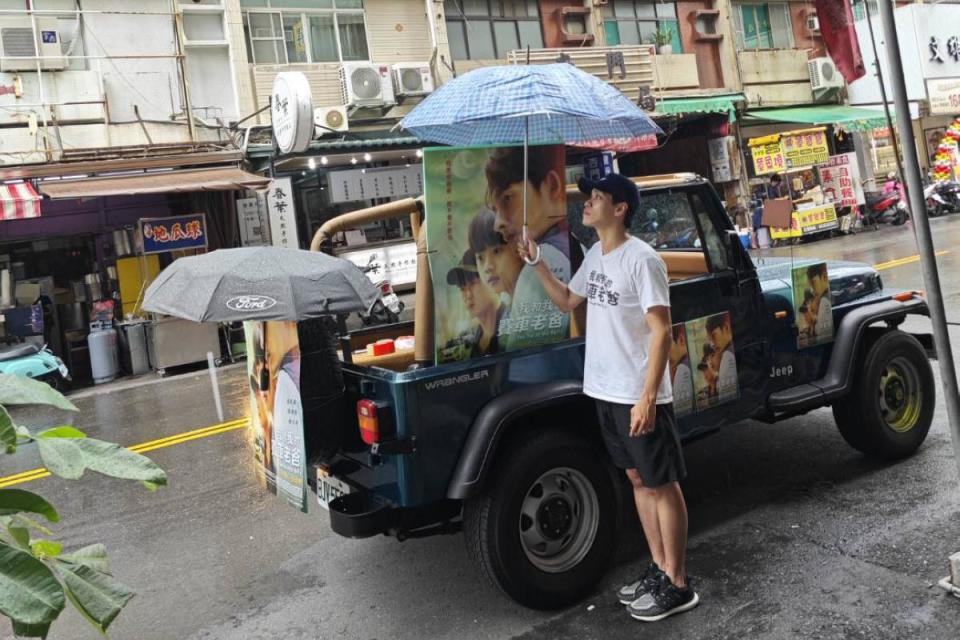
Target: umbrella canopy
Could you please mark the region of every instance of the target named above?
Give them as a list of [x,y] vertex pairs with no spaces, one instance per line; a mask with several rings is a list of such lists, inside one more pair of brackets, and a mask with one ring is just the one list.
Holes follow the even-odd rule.
[[487,67],[474,70],[446,83],[415,107],[401,122],[401,126],[423,139],[454,146],[472,146],[515,143],[544,144],[556,143],[626,152],[657,147],[657,136],[663,133],[647,114],[613,86],[569,64],[558,63],[543,65],[512,65]]
[[259,320],[282,320],[297,321],[324,315],[358,311],[367,313],[378,298],[379,291],[358,267],[348,261],[321,253],[274,247],[252,247],[219,250],[197,256],[180,258],[160,273],[146,292],[143,306],[145,310],[200,322]]

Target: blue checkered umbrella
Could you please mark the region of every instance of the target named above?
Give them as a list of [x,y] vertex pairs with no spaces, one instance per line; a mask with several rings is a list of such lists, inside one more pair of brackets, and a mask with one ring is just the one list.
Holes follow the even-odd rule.
[[543,65],[514,65],[485,67],[467,73],[445,84],[415,107],[401,122],[401,126],[422,139],[453,146],[470,146],[518,143],[540,144],[557,143],[618,151],[636,151],[656,147],[656,135],[664,133],[646,114],[615,87],[569,64],[560,63]]

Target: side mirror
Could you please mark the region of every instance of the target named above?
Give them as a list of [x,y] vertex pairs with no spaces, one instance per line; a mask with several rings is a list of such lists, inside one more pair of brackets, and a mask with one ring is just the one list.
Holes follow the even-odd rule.
[[726,246],[727,266],[739,272],[745,268],[746,262],[744,258],[745,254],[745,250],[742,245],[739,233],[735,230],[726,230]]

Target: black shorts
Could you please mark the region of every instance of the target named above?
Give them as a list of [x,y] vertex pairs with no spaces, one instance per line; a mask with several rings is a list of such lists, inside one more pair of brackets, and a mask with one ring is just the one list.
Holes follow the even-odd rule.
[[652,488],[681,480],[686,476],[686,467],[682,452],[672,403],[656,405],[655,428],[652,433],[634,437],[629,436],[631,405],[621,404],[597,400],[596,404],[601,431],[605,445],[615,465],[621,469],[636,469],[645,486]]

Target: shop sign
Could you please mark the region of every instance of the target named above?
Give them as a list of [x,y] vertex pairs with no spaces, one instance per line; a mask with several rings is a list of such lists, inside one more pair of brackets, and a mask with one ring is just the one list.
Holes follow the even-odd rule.
[[194,249],[205,249],[207,245],[207,233],[204,213],[158,218],[147,218],[138,220],[140,234],[143,240],[143,254],[152,254]]
[[783,151],[779,140],[776,142],[769,142],[751,146],[752,155],[754,164],[754,171],[756,175],[772,174],[783,171],[786,167]]
[[931,115],[954,115],[960,113],[960,78],[943,80],[927,80],[927,90]]
[[423,192],[423,184],[422,165],[417,165],[339,171],[329,172],[328,177],[331,193],[331,202],[340,203],[379,198],[392,198],[408,196],[420,196]]
[[274,137],[281,153],[302,152],[306,150],[314,131],[312,95],[307,77],[302,72],[283,72],[276,75],[271,96],[271,119]]
[[369,279],[376,284],[383,280],[387,280],[394,286],[412,285],[416,283],[417,269],[417,249],[416,242],[405,242],[378,247],[354,250],[338,253],[337,256],[345,259],[365,270]]
[[833,156],[829,158],[827,163],[818,166],[822,191],[826,197],[832,200],[835,206],[844,207],[854,207],[865,203],[860,177],[859,167],[855,153],[847,153]]
[[273,180],[267,192],[267,206],[269,214],[271,244],[276,247],[299,249],[299,240],[296,221],[296,213],[292,190],[292,183],[290,178],[279,178]]
[[269,238],[266,205],[262,196],[238,199],[237,204],[238,223],[242,246],[260,246],[269,244]]
[[825,133],[821,131],[813,131],[799,132],[795,134],[783,135],[780,140],[787,169],[792,169],[826,163],[830,155]]
[[792,225],[790,229],[770,228],[770,234],[773,239],[780,239],[791,238],[839,228],[839,224],[833,203],[796,211],[792,215]]

